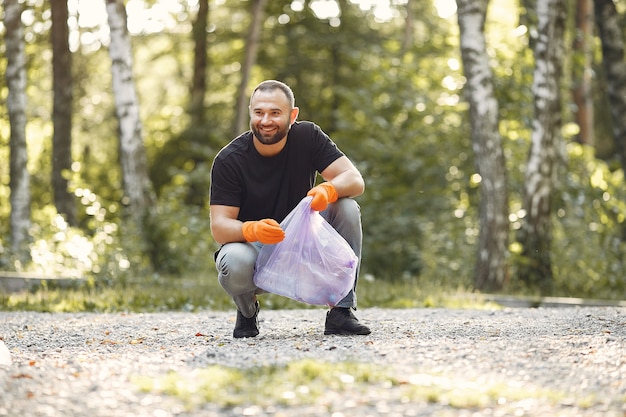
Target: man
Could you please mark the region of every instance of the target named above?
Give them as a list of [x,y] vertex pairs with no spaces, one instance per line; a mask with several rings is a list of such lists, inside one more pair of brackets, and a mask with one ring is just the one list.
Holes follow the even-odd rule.
[[[215,256],[219,283],[232,298],[238,310],[236,324],[233,334],[234,338],[253,337],[259,335],[258,322],[259,304],[256,296],[263,292],[253,282],[254,266],[262,244],[276,244],[283,240],[285,235],[279,224],[305,196],[312,196],[311,207],[322,215],[346,240],[360,260],[362,239],[361,219],[359,206],[352,198],[364,193],[364,181],[359,171],[318,126],[310,122],[296,122],[299,111],[290,87],[279,81],[269,80],[261,83],[254,89],[250,101],[250,129],[232,141],[217,154],[211,170],[210,209],[211,229],[214,239],[222,246]],[[370,329],[361,324],[351,311],[357,304],[355,291],[358,274],[358,267],[354,285],[351,292],[326,314],[324,334],[365,335],[370,333]],[[325,182],[314,187],[318,172]]]

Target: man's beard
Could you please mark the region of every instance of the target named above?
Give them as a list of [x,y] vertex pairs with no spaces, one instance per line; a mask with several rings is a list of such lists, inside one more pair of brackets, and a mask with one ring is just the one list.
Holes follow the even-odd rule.
[[262,144],[267,145],[272,145],[277,143],[281,141],[287,134],[289,130],[289,127],[283,129],[279,128],[274,134],[270,136],[262,134],[256,126],[251,126],[251,129],[254,135]]

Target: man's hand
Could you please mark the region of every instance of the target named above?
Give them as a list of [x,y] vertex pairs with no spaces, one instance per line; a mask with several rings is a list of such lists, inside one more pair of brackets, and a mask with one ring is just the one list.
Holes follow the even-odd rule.
[[328,204],[337,201],[338,197],[337,191],[333,185],[329,182],[324,182],[313,188],[307,193],[307,196],[312,196],[313,198],[311,202],[311,209],[318,211],[323,211],[327,208]]
[[258,241],[264,244],[275,244],[280,242],[285,238],[285,233],[281,228],[278,222],[273,219],[265,219],[257,221],[248,221],[243,223],[242,230],[244,237],[248,242],[253,242]]

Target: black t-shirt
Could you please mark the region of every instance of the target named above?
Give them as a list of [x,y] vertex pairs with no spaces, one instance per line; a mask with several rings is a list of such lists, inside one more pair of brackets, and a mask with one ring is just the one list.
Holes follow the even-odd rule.
[[278,155],[270,157],[261,156],[253,145],[253,134],[249,131],[234,139],[217,154],[213,162],[211,173],[210,204],[240,207],[238,219],[242,221],[256,220],[271,218],[281,222],[315,184],[316,174],[324,170],[333,162],[344,155],[330,138],[316,124],[309,122],[296,122],[291,126],[285,147]]

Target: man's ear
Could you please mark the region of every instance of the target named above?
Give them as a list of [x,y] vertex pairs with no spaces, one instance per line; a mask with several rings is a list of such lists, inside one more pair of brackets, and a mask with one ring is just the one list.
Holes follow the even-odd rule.
[[298,107],[294,107],[291,111],[290,118],[290,125],[293,124],[296,120],[299,113],[299,109]]

